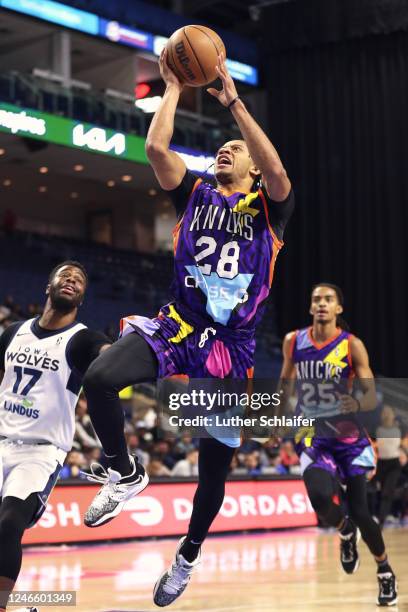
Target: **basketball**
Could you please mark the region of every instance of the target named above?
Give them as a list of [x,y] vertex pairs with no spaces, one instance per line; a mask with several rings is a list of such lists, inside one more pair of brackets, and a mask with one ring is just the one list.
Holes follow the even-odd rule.
[[174,32],[167,43],[168,59],[169,65],[183,84],[193,87],[199,87],[209,84],[217,78],[217,74],[215,68],[220,53],[226,54],[224,43],[220,37],[211,29],[207,27],[199,25],[190,25],[181,28]]

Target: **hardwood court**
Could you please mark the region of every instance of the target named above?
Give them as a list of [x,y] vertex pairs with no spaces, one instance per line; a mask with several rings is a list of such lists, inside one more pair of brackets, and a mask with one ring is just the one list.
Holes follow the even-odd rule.
[[[307,529],[256,535],[239,535],[211,538],[206,542],[202,563],[183,596],[168,609],[174,612],[206,611],[213,612],[254,612],[298,610],[304,612],[370,612],[376,609],[377,586],[374,563],[364,544],[360,542],[361,564],[357,574],[346,576],[339,567],[338,540],[336,534]],[[22,572],[17,586],[18,590],[77,590],[77,608],[56,608],[60,610],[80,612],[124,611],[145,612],[159,609],[152,602],[152,590],[156,578],[167,566],[175,549],[176,539],[62,548],[26,549]],[[408,528],[386,529],[385,536],[391,562],[398,576],[400,591],[398,612],[408,611]]]

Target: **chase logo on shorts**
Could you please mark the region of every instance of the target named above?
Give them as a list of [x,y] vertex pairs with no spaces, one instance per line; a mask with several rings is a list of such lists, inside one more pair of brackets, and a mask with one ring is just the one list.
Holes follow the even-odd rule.
[[14,414],[16,413],[27,418],[38,419],[39,415],[39,410],[29,407],[31,404],[31,407],[33,403],[25,399],[21,404],[17,404],[12,402],[4,401],[4,410]]

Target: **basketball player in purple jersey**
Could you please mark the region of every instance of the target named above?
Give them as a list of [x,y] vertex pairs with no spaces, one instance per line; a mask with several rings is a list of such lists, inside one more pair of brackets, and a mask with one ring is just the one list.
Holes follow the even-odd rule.
[[[151,123],[146,143],[147,154],[161,187],[168,192],[176,208],[179,219],[174,231],[175,274],[172,289],[174,301],[162,308],[158,316],[152,320],[138,316],[123,320],[122,336],[110,350],[110,358],[98,359],[87,374],[84,385],[94,426],[114,471],[123,475],[122,483],[143,476],[141,465],[132,471],[123,434],[124,418],[117,391],[128,385],[176,374],[187,374],[191,379],[208,378],[228,378],[244,380],[251,376],[254,364],[255,328],[263,312],[272,282],[275,260],[282,245],[283,231],[295,205],[290,180],[273,145],[245,107],[226,68],[224,57],[219,57],[217,69],[223,90],[209,89],[209,93],[231,112],[241,131],[243,139],[226,142],[216,153],[215,170],[216,186],[192,175],[178,155],[169,149],[174,127],[174,117],[183,86],[168,66],[165,51],[159,61],[166,88],[161,104]],[[183,592],[200,557],[200,547],[223,502],[226,477],[235,448],[241,444],[239,438],[218,440],[209,436],[200,440],[199,481],[187,536],[179,544],[172,567],[159,578],[154,591],[155,604],[167,606]],[[92,527],[102,524],[119,513],[113,484],[108,480],[85,514],[85,523]]]
[[[395,576],[389,564],[380,527],[373,519],[368,509],[366,483],[367,473],[375,469],[375,457],[371,444],[355,413],[374,409],[376,405],[376,391],[367,353],[364,343],[343,328],[347,327],[340,315],[343,311],[343,294],[336,285],[321,283],[312,289],[310,312],[313,317],[313,326],[287,333],[283,343],[284,360],[281,375],[281,382],[287,394],[293,379],[297,379],[297,411],[307,417],[316,419],[312,430],[300,430],[296,438],[296,449],[300,457],[303,478],[312,504],[316,512],[325,523],[339,530],[342,568],[349,575],[357,570],[359,563],[357,544],[361,534],[376,562],[379,587],[378,605],[389,606],[397,603],[397,588]],[[350,517],[345,514],[335,495],[335,478],[339,478],[342,484],[346,486],[346,494]],[[363,393],[361,400],[351,396],[353,376],[358,377]]]

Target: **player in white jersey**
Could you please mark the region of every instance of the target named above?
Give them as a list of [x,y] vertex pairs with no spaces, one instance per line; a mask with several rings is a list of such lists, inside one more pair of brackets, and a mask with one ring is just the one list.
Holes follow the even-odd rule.
[[87,273],[79,262],[64,261],[51,272],[46,290],[47,299],[42,316],[27,321],[14,323],[5,330],[0,339],[0,442],[0,612],[4,611],[20,570],[22,557],[21,542],[25,529],[34,525],[42,515],[67,453],[72,447],[75,425],[75,408],[80,390],[82,378],[90,364],[102,350],[110,345],[109,339],[101,333],[90,330],[76,320],[78,308],[84,299],[87,283]]

